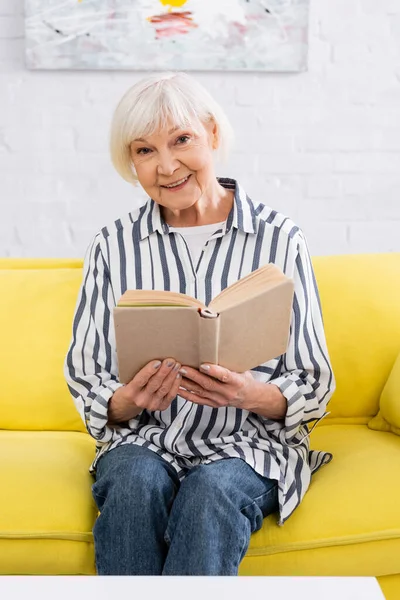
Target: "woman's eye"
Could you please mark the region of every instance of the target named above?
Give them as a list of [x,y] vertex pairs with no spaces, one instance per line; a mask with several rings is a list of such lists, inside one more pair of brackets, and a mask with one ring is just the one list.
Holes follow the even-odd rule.
[[177,139],[177,143],[182,144],[186,143],[190,138],[188,135],[182,135]]
[[150,149],[148,148],[138,148],[136,152],[138,154],[142,154],[144,155],[149,153],[150,151]]

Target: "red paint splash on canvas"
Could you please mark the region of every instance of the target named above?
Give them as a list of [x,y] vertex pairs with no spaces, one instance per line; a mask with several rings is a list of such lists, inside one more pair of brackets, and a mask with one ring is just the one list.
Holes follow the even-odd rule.
[[157,39],[171,37],[178,34],[187,34],[191,30],[198,27],[193,20],[191,11],[186,11],[176,12],[172,11],[167,13],[153,16],[148,18],[149,21],[155,25],[156,35]]

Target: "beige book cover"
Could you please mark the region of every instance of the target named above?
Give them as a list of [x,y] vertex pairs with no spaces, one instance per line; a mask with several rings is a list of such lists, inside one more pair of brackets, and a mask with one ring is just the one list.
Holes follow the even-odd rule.
[[190,296],[174,292],[154,290],[128,290],[123,294],[114,310],[114,318],[119,375],[119,380],[123,383],[129,382],[139,370],[152,360],[172,357],[182,364],[198,368],[202,362],[222,365],[233,371],[243,372],[284,354],[288,346],[294,289],[294,283],[275,265],[271,263],[260,268],[226,288],[211,301],[207,307],[200,301]]

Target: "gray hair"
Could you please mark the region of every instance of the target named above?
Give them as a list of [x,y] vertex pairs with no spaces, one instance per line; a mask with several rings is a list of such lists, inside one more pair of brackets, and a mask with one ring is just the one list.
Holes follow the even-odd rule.
[[233,131],[228,119],[220,106],[203,86],[192,77],[182,72],[168,72],[150,76],[139,81],[126,92],[117,106],[112,119],[110,135],[110,149],[112,163],[120,175],[129,182],[137,184],[137,177],[132,162],[130,150],[130,144],[134,139],[151,135],[155,132],[166,127],[169,120],[177,127],[185,128],[189,126],[195,129],[196,122],[206,123],[212,121],[217,125],[218,146],[217,153],[218,158],[226,159],[233,140]]

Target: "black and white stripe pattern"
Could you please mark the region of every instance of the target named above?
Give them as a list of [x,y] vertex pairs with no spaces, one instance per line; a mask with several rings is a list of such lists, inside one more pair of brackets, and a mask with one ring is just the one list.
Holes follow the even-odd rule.
[[[238,183],[231,179],[218,179],[222,186],[235,191],[234,205],[222,230],[218,229],[207,241],[197,265],[193,264],[183,237],[170,231],[161,215],[159,207],[151,198],[145,205],[101,230],[94,238],[85,255],[82,284],[77,300],[71,344],[65,361],[65,374],[70,391],[89,432],[97,441],[97,455],[90,469],[92,473],[100,456],[120,444],[133,443],[149,447],[170,462],[182,479],[190,466],[230,457],[242,458],[260,474],[278,480],[281,526],[302,500],[309,485],[311,474],[333,457],[330,453],[309,450],[309,422],[324,418],[326,406],[335,388],[325,337],[319,297],[306,240],[301,230],[287,217],[262,204],[255,206]],[[295,289],[289,346],[285,354],[255,368],[252,373],[257,380],[277,385],[287,400],[288,407],[284,424],[232,407],[218,409],[191,404],[178,395],[166,411],[146,412],[114,429],[107,425],[107,403],[119,385],[112,309],[126,289],[155,289],[182,292],[198,298],[206,304],[227,286],[268,262],[276,263],[295,283]]]

